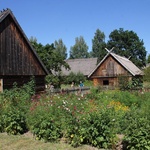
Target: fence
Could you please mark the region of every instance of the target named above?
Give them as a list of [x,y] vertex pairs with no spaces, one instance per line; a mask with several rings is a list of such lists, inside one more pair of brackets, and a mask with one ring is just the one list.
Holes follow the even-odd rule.
[[79,88],[81,87],[77,88],[79,87],[75,88],[71,88],[61,89],[56,89],[52,87],[48,88],[45,90],[49,93],[83,93],[84,94],[90,92],[90,87],[85,87]]

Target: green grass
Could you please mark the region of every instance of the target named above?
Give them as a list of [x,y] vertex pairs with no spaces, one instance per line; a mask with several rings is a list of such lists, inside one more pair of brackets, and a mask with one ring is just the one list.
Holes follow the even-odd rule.
[[70,145],[63,142],[55,143],[50,143],[48,142],[46,143],[42,141],[36,140],[31,134],[17,135],[7,135],[7,133],[0,133],[0,150],[97,150],[97,149],[86,145],[80,146],[82,147],[74,148],[70,146]]

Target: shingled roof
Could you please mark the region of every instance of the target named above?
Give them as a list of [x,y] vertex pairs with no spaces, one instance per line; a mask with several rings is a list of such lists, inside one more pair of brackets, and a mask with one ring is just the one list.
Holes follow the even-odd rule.
[[88,76],[89,78],[95,71],[95,69],[96,71],[98,67],[106,60],[109,55],[110,55],[119,63],[128,71],[134,76],[139,75],[143,75],[143,72],[134,64],[128,59],[124,57],[118,55],[114,53],[111,52],[107,54],[102,60],[91,72]]
[[96,67],[97,63],[97,58],[87,58],[83,59],[67,59],[66,62],[70,67],[72,69],[68,70],[64,69],[66,68],[62,68],[62,74],[65,75],[69,75],[71,72],[76,73],[80,72],[84,74],[86,76],[88,76],[91,71]]

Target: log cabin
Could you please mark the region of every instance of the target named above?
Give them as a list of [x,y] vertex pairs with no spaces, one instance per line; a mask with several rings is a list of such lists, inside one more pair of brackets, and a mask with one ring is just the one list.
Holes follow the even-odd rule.
[[5,89],[9,89],[13,87],[14,82],[16,82],[18,86],[21,86],[26,83],[30,81],[31,77],[34,76],[35,80],[36,90],[44,90],[45,86],[45,77],[48,73],[47,69],[39,58],[36,52],[31,45],[29,41],[18,22],[10,9],[8,9],[0,11],[0,91],[2,91]]
[[143,74],[143,72],[134,64],[128,59],[124,57],[120,56],[116,54],[111,51],[110,52],[109,49],[107,54],[95,68],[91,72],[88,76],[89,79],[93,81],[94,86],[103,86],[118,87],[119,85],[119,78],[120,76],[128,78],[127,79],[127,81],[131,81],[134,78],[142,78]]

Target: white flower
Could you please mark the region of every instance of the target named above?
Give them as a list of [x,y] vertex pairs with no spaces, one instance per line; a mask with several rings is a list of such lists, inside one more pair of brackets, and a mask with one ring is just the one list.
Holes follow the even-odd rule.
[[115,120],[116,119],[112,119],[113,123]]

